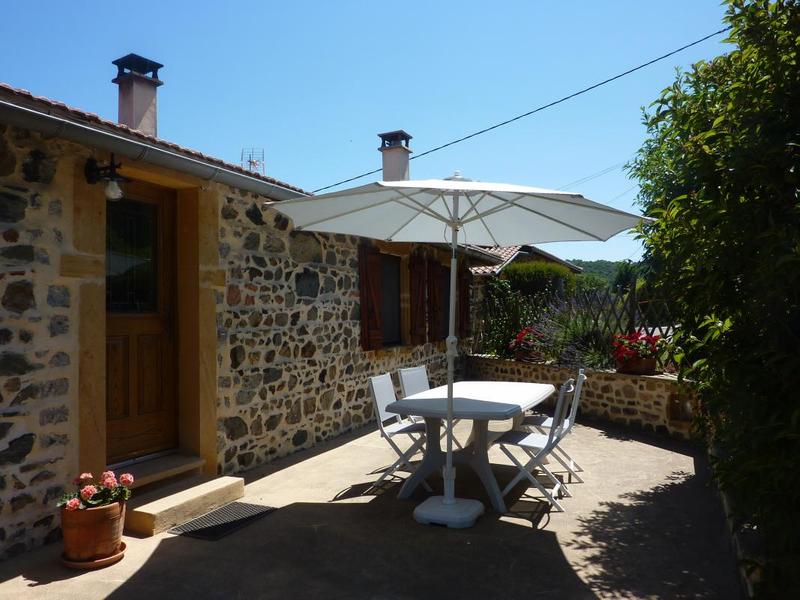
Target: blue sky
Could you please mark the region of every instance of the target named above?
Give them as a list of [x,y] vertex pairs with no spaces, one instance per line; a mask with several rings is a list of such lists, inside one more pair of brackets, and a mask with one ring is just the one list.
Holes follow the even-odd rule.
[[[131,51],[165,64],[160,76],[165,83],[159,90],[159,137],[238,163],[242,147],[264,147],[268,175],[311,190],[380,166],[377,132],[404,129],[414,136],[411,147],[419,152],[544,104],[720,29],[724,8],[715,0],[579,2],[397,2],[231,2],[195,2],[78,3],[16,3],[6,6],[0,26],[0,80],[116,120],[113,60]],[[443,177],[458,169],[470,178],[557,188],[630,159],[645,139],[640,110],[674,80],[674,69],[727,51],[720,35],[656,65],[566,103],[461,144],[411,162],[412,178]],[[626,234],[605,243],[586,242],[542,245],[547,250],[568,259],[637,259],[640,245]],[[619,167],[611,172],[573,188],[590,198],[627,210],[635,210],[636,188]]]

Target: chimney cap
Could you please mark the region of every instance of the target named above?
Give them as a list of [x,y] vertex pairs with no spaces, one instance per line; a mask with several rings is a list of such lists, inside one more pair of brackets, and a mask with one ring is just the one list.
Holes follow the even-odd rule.
[[412,138],[412,136],[403,130],[389,131],[391,132],[379,133],[378,135],[381,140],[381,149],[395,147],[399,146],[408,148],[409,142]]
[[126,55],[111,62],[118,68],[117,78],[133,74],[143,76],[148,78],[160,85],[163,83],[158,78],[158,70],[164,66],[164,65],[133,53]]

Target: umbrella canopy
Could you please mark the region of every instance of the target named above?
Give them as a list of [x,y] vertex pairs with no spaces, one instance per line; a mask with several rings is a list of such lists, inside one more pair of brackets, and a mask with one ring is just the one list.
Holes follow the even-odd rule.
[[484,510],[479,501],[454,498],[455,473],[452,464],[453,435],[452,431],[454,362],[457,355],[457,340],[455,333],[456,272],[457,266],[456,254],[460,234],[462,243],[481,245],[512,245],[560,241],[605,240],[618,233],[636,226],[644,218],[588,200],[579,194],[510,184],[479,182],[465,179],[457,172],[453,177],[446,179],[382,181],[323,195],[268,203],[273,208],[292,219],[296,230],[348,234],[390,241],[432,243],[445,241],[451,244],[449,335],[447,339],[448,399],[447,424],[447,457],[443,474],[445,495],[430,498],[415,509],[415,517],[422,522],[440,523],[453,527],[470,526]]
[[[293,219],[296,229],[348,234],[400,242],[451,242],[447,228],[457,218],[461,243],[491,246],[501,246],[561,241],[604,240],[639,223],[642,218],[589,200],[579,194],[518,185],[472,181],[456,177],[449,179],[382,181],[328,194],[273,203],[273,207]],[[456,193],[460,197],[459,214],[453,214],[453,200]]]

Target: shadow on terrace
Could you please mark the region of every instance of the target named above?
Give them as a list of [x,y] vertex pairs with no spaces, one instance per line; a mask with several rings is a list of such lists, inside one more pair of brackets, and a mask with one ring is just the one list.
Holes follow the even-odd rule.
[[[521,484],[511,494],[508,515],[485,514],[473,529],[454,530],[418,525],[412,518],[413,507],[426,496],[421,490],[412,501],[397,500],[399,477],[379,491],[369,485],[393,456],[376,432],[358,431],[311,451],[291,456],[245,474],[248,484],[244,501],[280,507],[275,512],[218,541],[211,542],[164,534],[148,539],[126,538],[130,550],[123,561],[103,571],[80,574],[68,572],[54,562],[57,552],[52,546],[23,556],[0,567],[0,597],[7,591],[18,597],[209,598],[737,598],[733,561],[727,546],[721,512],[699,452],[690,445],[628,433],[615,427],[586,424],[577,427],[564,446],[584,466],[586,483],[570,485],[574,497],[563,500],[567,513],[550,512],[535,491]],[[457,494],[487,501],[478,479],[465,467],[458,471]],[[493,449],[496,475],[502,486],[516,471]],[[435,492],[441,481],[432,481]]]

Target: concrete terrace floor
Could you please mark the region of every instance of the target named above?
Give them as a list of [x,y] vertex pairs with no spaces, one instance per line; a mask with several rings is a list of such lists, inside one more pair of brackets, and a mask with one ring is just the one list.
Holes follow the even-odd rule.
[[[584,466],[586,483],[570,485],[574,497],[563,500],[567,513],[549,512],[535,489],[519,484],[508,501],[510,513],[501,516],[488,512],[473,529],[455,530],[417,524],[412,518],[413,507],[426,495],[420,488],[414,501],[396,499],[399,478],[379,492],[370,488],[378,470],[393,462],[392,452],[375,431],[366,428],[246,473],[246,501],[279,507],[277,511],[214,543],[165,533],[148,539],[126,538],[127,554],[119,564],[94,572],[73,572],[57,563],[61,544],[53,544],[0,564],[0,598],[329,598],[411,599],[416,598],[736,598],[740,596],[719,502],[709,483],[702,452],[690,445],[635,433],[604,424],[578,424],[563,446]],[[486,499],[479,481],[467,468],[461,468],[456,485],[458,496]],[[496,447],[492,452],[501,485],[515,474]],[[440,490],[440,480],[430,482]]]

